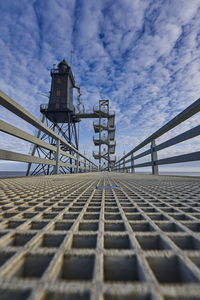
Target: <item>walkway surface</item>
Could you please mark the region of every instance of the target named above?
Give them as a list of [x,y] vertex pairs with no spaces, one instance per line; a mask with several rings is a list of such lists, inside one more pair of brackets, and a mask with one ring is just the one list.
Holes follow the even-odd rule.
[[144,300],[149,299],[184,300],[200,299],[200,179],[196,178],[124,174],[110,173],[92,173],[85,174],[24,178],[0,179],[0,299],[22,300],[26,299],[53,300],[75,299],[110,300],[118,299],[127,300],[135,299]]

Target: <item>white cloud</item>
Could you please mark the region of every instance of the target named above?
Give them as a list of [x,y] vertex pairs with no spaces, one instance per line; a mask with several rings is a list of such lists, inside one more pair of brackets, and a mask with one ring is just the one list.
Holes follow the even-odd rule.
[[[130,0],[117,1],[105,0],[98,1],[50,0],[46,2],[40,1],[10,1],[1,1],[0,6],[2,13],[0,24],[1,35],[0,42],[0,55],[1,71],[0,88],[20,104],[39,118],[39,105],[48,101],[38,95],[37,91],[48,92],[50,88],[49,68],[64,57],[70,62],[70,52],[74,49],[73,62],[73,70],[77,84],[81,86],[85,106],[88,111],[102,98],[111,99],[111,109],[116,110],[117,140],[117,155],[121,154],[126,147],[126,153],[199,97],[200,91],[200,63],[199,52],[200,4],[199,0],[152,1]],[[95,148],[92,143],[92,122],[84,120],[81,124],[81,137],[82,149],[87,148],[88,155]],[[33,128],[1,109],[2,119],[33,133]],[[194,118],[164,136],[163,140],[190,128],[196,125],[199,118]],[[16,151],[17,145],[9,136],[5,147],[9,147]],[[196,142],[186,144],[185,150],[189,151],[194,147],[198,147]],[[25,153],[28,147],[21,143],[19,148]],[[174,147],[173,153],[184,151]],[[4,138],[0,137],[1,143]]]

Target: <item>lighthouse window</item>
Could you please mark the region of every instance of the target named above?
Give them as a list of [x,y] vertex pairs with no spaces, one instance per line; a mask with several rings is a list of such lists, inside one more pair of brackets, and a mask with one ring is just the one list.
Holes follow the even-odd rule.
[[60,96],[60,90],[57,90],[56,93],[57,96]]

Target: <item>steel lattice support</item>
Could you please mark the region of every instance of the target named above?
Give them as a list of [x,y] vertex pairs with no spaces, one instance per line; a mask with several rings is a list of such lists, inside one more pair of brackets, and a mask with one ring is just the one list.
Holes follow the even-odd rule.
[[[76,149],[78,149],[78,139],[77,128],[76,123],[71,123],[71,122],[59,124],[53,123],[50,121],[43,115],[42,121],[52,130],[60,136]],[[35,167],[29,162],[26,176],[27,175],[50,175],[54,174],[54,167],[49,165],[39,164]],[[34,145],[31,149],[31,155],[51,160],[55,160],[55,155],[53,151],[42,148],[38,146]],[[45,133],[43,133],[38,129],[37,137],[46,142],[56,147],[56,140]],[[66,167],[60,167],[60,173],[63,174],[69,173],[73,173],[76,171],[72,168]],[[63,162],[72,164],[72,158],[66,157],[61,154],[60,160]],[[61,150],[65,151],[74,156],[74,152],[70,150],[67,146],[61,144]]]
[[95,133],[97,133],[99,137],[94,137],[93,140],[95,145],[98,146],[98,153],[93,152],[93,156],[94,158],[99,160],[99,170],[109,170],[112,166],[116,159],[117,158],[112,156],[115,152],[115,148],[116,144],[115,139],[115,114],[114,112],[110,112],[109,101],[110,100],[99,100],[99,105],[95,107],[94,106],[94,111],[98,117],[98,121],[93,123]]

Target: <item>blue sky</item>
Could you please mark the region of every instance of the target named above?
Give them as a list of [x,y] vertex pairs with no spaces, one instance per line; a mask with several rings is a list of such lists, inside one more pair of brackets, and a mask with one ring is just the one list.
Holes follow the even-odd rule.
[[[101,99],[111,99],[111,109],[116,110],[116,123],[117,157],[128,151],[168,121],[200,96],[200,0],[101,0],[0,0],[0,65],[1,71],[0,88],[34,115],[40,118],[39,105],[49,100],[41,96],[38,92],[48,93],[50,86],[50,78],[49,71],[53,64],[64,58],[70,63],[70,52],[74,51],[72,68],[76,82],[82,89],[82,100],[87,110],[91,108]],[[92,142],[93,128],[90,120],[81,121],[80,140],[80,150],[90,156],[95,148]],[[163,157],[199,150],[199,138],[165,150],[159,153],[159,157]],[[24,153],[29,152],[29,144],[1,134],[0,138],[1,148]],[[34,133],[34,129],[11,114],[1,108],[1,118],[29,132]],[[197,125],[199,114],[164,136],[160,141]],[[0,169],[11,168],[17,164],[2,163]],[[196,163],[190,167],[198,167]]]

